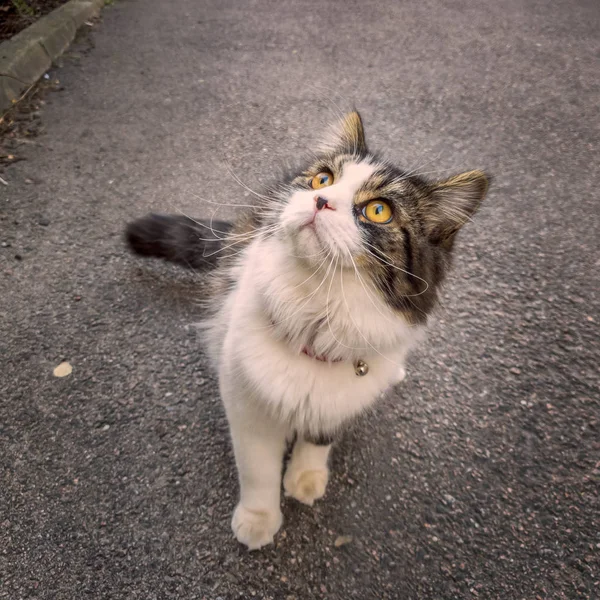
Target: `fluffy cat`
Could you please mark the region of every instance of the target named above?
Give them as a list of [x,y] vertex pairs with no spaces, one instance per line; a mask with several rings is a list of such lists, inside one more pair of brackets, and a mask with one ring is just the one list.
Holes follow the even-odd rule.
[[420,338],[450,264],[455,235],[478,208],[488,189],[488,179],[482,171],[470,171],[440,182],[430,182],[398,168],[368,150],[359,113],[350,112],[305,168],[262,194],[256,194],[256,204],[233,225],[153,214],[128,225],[127,236],[130,247],[140,255],[157,256],[198,268],[212,269],[212,293],[204,326],[209,353],[219,374],[220,390],[229,423],[240,483],[240,498],[231,522],[236,539],[254,550],[271,542],[282,523],[280,496],[282,463],[287,440],[296,439],[283,480],[285,494],[310,506],[325,494],[328,478],[328,456],[333,442],[346,425],[372,405],[381,394],[404,378],[404,362],[408,351]]

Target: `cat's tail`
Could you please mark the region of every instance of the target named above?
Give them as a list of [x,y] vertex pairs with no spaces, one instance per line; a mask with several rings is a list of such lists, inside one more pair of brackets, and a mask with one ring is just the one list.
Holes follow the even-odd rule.
[[125,238],[130,249],[135,253],[142,256],[162,258],[166,260],[189,268],[205,270],[214,267],[227,234],[233,227],[232,223],[213,220],[194,220],[186,216],[150,214],[127,224]]

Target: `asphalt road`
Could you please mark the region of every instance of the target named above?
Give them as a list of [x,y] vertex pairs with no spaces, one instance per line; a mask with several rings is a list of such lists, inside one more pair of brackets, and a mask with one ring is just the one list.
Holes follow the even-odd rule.
[[[0,185],[1,376],[0,429],[0,598],[91,599],[339,598],[545,600],[600,597],[599,249],[598,176],[600,8],[597,0],[397,1],[122,0],[108,7],[88,38],[72,48],[57,71],[62,90],[49,94],[42,115],[46,133],[20,149],[24,159],[1,172],[9,186]],[[232,539],[229,523],[237,489],[225,418],[193,323],[198,320],[202,281],[191,273],[128,256],[120,235],[125,221],[151,210],[210,216],[217,202],[241,202],[245,197],[225,165],[252,187],[269,178],[283,161],[310,147],[336,110],[332,102],[362,110],[370,142],[406,165],[428,173],[484,167],[496,176],[485,207],[459,240],[456,266],[425,345],[410,359],[408,379],[335,449],[329,493],[313,510],[286,501],[284,526],[275,546],[249,554]],[[70,377],[55,378],[52,369],[65,359],[74,366]],[[352,536],[351,542],[336,548],[337,536]],[[220,206],[216,216],[228,219],[231,208]]]

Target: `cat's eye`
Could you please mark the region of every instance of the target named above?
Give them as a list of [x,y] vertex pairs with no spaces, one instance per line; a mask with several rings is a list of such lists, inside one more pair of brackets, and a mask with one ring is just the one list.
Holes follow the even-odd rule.
[[392,210],[389,204],[381,200],[374,200],[367,203],[362,209],[362,216],[369,221],[376,223],[383,224],[389,223],[392,219]]
[[315,190],[330,186],[333,184],[333,176],[329,171],[324,171],[319,173],[315,176],[309,182],[311,186]]

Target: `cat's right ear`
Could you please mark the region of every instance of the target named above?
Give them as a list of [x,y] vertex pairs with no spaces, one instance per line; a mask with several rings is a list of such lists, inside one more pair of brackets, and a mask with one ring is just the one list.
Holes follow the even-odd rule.
[[328,136],[321,144],[319,148],[322,152],[348,152],[352,154],[365,151],[366,145],[363,124],[360,115],[356,110],[348,113],[337,123],[332,127]]

